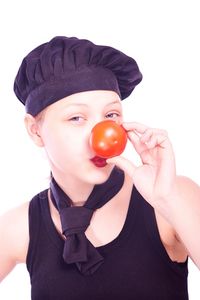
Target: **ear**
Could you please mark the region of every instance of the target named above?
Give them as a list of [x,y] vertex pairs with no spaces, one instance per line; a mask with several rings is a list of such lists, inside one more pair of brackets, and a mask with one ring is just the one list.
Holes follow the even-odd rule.
[[43,147],[44,145],[42,138],[40,134],[40,127],[38,121],[37,122],[36,118],[29,114],[26,114],[24,120],[25,126],[29,135],[36,145],[40,147]]

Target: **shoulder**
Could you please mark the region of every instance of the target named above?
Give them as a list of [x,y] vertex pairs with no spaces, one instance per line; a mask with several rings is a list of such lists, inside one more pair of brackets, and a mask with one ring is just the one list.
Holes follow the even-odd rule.
[[0,241],[4,241],[0,248],[0,253],[3,252],[8,254],[11,258],[17,262],[21,262],[25,261],[26,256],[26,252],[28,248],[29,237],[28,214],[29,206],[29,202],[26,202],[15,208],[3,214],[0,218]]

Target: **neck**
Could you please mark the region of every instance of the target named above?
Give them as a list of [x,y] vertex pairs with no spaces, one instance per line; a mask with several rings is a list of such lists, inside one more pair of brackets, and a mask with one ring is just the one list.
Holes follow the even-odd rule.
[[60,187],[68,196],[71,200],[73,206],[83,206],[87,200],[92,191],[94,187],[94,185],[83,182],[76,179],[71,176],[63,176],[60,174],[59,174],[52,172],[52,174],[55,180]]

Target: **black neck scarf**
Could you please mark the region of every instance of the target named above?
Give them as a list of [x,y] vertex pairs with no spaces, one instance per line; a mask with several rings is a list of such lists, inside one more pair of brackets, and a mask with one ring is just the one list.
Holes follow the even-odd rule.
[[103,263],[104,259],[98,251],[86,237],[85,232],[90,223],[94,211],[101,207],[115,196],[119,192],[123,185],[124,181],[124,172],[116,167],[114,167],[107,181],[103,184],[95,185],[87,200],[83,206],[71,206],[72,202],[70,199],[58,185],[52,176],[50,184],[50,190],[52,202],[59,212],[61,220],[62,231],[66,238],[64,246],[63,257],[65,262],[69,264],[75,263],[80,272],[84,275],[89,275],[95,272],[102,263]]

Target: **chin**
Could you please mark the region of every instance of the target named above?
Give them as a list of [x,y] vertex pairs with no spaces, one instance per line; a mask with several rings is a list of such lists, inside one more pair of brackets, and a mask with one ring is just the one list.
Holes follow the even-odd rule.
[[110,164],[103,167],[102,168],[96,167],[94,166],[88,173],[87,179],[89,180],[91,184],[101,184],[105,182],[109,177],[114,167],[114,165],[110,165]]

